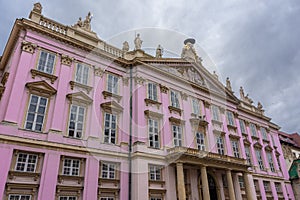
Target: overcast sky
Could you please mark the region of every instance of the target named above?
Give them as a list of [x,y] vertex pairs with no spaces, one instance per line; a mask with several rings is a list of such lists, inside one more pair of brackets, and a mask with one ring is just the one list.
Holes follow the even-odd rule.
[[[221,82],[225,83],[226,77],[230,77],[233,89],[239,97],[239,87],[243,86],[245,91],[254,101],[256,106],[258,100],[263,104],[267,116],[271,117],[273,122],[281,126],[281,130],[289,133],[300,132],[300,97],[299,93],[300,81],[300,0],[274,0],[270,1],[256,0],[200,0],[171,0],[124,1],[110,0],[105,1],[95,0],[53,0],[49,1],[41,0],[43,8],[43,15],[66,25],[73,25],[81,17],[85,17],[90,10],[93,14],[92,28],[102,40],[108,41],[121,48],[122,44],[119,40],[115,40],[120,34],[129,41],[131,46],[134,36],[134,32],[141,32],[141,36],[144,41],[143,47],[154,47],[160,43],[165,49],[179,54],[182,47],[182,37],[194,37],[197,42],[199,56],[204,57],[204,63],[209,71],[216,70]],[[0,55],[4,48],[13,24],[16,18],[27,18],[35,2],[30,0],[0,0]],[[155,28],[158,35],[162,32],[163,37],[157,37],[157,42],[149,41],[154,38],[149,37],[153,30],[148,28]],[[176,41],[176,45],[171,45],[166,41],[176,34],[180,40]]]

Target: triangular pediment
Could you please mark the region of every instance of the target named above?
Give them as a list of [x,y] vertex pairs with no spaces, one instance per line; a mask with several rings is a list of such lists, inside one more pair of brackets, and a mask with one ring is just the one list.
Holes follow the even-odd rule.
[[262,145],[258,142],[257,142],[253,145],[254,147],[255,148],[261,149],[262,147]]
[[271,151],[274,149],[269,145],[268,145],[264,148],[266,149],[264,150]]
[[34,82],[26,83],[26,86],[32,94],[32,92],[37,93],[44,95],[51,96],[55,94],[57,93],[55,92],[57,92],[55,88],[54,88],[45,81],[37,81],[39,82]]
[[88,104],[92,103],[93,100],[87,95],[83,92],[82,91],[75,93],[71,93],[67,95],[67,98],[72,102],[76,102],[81,103]]
[[118,103],[114,101],[110,101],[108,102],[102,103],[100,106],[105,110],[109,112],[121,112],[123,111],[123,107],[118,104]]

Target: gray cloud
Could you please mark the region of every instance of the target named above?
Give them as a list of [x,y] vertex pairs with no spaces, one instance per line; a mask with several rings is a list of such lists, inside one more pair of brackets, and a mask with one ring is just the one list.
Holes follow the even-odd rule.
[[[199,53],[204,59],[205,66],[211,71],[215,69],[218,73],[222,82],[229,76],[234,90],[238,93],[239,86],[244,86],[245,92],[249,94],[255,102],[260,101],[264,105],[267,115],[272,118],[274,122],[281,126],[283,131],[292,132],[300,132],[299,116],[300,112],[300,100],[298,94],[300,83],[300,42],[299,38],[300,32],[300,2],[296,0],[276,0],[272,1],[250,0],[239,1],[233,0],[224,1],[214,0],[199,1],[195,0],[189,1],[178,0],[170,1],[163,0],[159,1],[136,1],[132,0],[126,1],[99,1],[67,0],[62,2],[57,0],[49,1],[42,0],[43,14],[48,17],[67,25],[73,25],[80,16],[84,18],[89,10],[93,13],[92,28],[98,35],[102,39],[111,41],[116,46],[121,47],[121,41],[114,38],[123,31],[123,37],[131,43],[134,37],[134,29],[139,29],[145,27],[155,27],[169,30],[162,32],[174,31],[196,38],[199,48]],[[5,45],[15,18],[27,17],[35,1],[27,1],[19,0],[12,2],[1,0],[0,5],[1,10],[0,15],[1,33],[0,42],[0,50],[3,51]],[[171,44],[165,41],[174,39],[163,34],[153,37],[144,33],[142,38],[148,47],[154,47],[159,43],[179,54],[182,46],[182,41],[178,40],[176,44]]]

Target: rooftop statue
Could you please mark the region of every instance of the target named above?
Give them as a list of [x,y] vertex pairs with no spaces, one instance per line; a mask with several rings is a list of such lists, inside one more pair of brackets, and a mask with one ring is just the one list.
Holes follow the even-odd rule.
[[91,31],[91,25],[92,13],[91,15],[90,11],[83,22],[81,17],[80,16],[77,22],[74,26],[77,27],[79,27],[89,31]]
[[157,49],[156,50],[156,58],[162,58],[163,51],[163,47],[162,49],[161,45],[158,45]]
[[124,40],[122,50],[126,52],[129,51],[129,44],[126,40],[125,42]]
[[142,42],[144,42],[140,39],[140,35],[139,32],[135,38],[134,42],[135,46],[135,50],[141,49]]
[[191,60],[199,62],[203,61],[199,58],[194,47],[195,41],[195,39],[189,38],[184,41],[184,46],[182,50],[181,57],[181,58],[189,60]]
[[249,96],[249,95],[248,93],[245,97],[243,88],[241,85],[240,90],[240,99],[245,102],[251,104],[253,103],[253,101]]
[[230,90],[231,92],[232,90],[231,83],[229,77],[227,77],[226,80],[226,88]]

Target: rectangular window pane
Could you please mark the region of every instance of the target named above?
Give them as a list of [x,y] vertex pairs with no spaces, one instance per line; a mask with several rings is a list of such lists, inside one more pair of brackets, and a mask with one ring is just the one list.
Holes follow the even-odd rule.
[[37,69],[40,71],[51,74],[53,73],[53,71],[55,60],[55,54],[49,52],[43,51],[41,51],[39,56],[39,60]]
[[101,178],[110,179],[116,179],[116,164],[114,163],[102,163],[101,166],[102,164],[101,169]]
[[250,128],[252,137],[253,136],[257,136],[257,132],[256,127],[254,124],[250,123]]
[[116,140],[117,122],[117,116],[113,114],[109,113],[105,113],[104,120],[105,118],[104,127],[104,142],[107,143],[116,144]]
[[205,151],[205,138],[204,133],[197,132],[196,135],[196,141],[198,150],[203,151]]
[[157,98],[157,88],[156,84],[150,83],[148,83],[148,98],[155,101],[159,100]]
[[18,153],[17,159],[16,163],[15,168],[16,171],[29,172],[35,172],[38,158],[39,157],[35,154],[22,153]]
[[219,108],[216,106],[212,105],[212,108],[213,120],[220,121],[219,112]]
[[233,140],[231,141],[234,157],[240,158],[238,157],[240,157],[239,154],[239,145],[237,140]]
[[234,126],[235,126],[233,113],[228,111],[227,113],[226,111],[227,116],[227,120],[229,125]]
[[85,114],[85,108],[81,106],[71,104],[73,105],[71,105],[69,121],[68,134],[69,137],[80,138],[81,138],[83,133],[83,129]]
[[78,159],[69,158],[65,158],[63,162],[63,169],[62,174],[64,175],[75,176],[79,176],[80,172],[80,160]]
[[158,181],[161,180],[161,166],[151,165],[149,167],[149,179],[152,180]]
[[108,74],[107,79],[107,91],[112,93],[114,94],[118,94],[118,82],[119,78],[118,77],[111,74]]
[[76,68],[75,81],[78,83],[82,84],[87,85],[88,82],[89,68],[88,66],[80,63],[77,63]]
[[200,102],[196,99],[192,99],[192,104],[193,110],[192,108],[193,113],[197,115],[198,116],[200,116],[201,115],[200,110]]
[[172,91],[171,92],[171,106],[178,108],[180,108],[179,101],[179,96],[178,92]]
[[154,148],[158,148],[160,147],[159,142],[158,124],[158,121],[153,119],[148,119],[148,126],[149,142],[149,146]]
[[225,154],[224,149],[224,141],[222,136],[217,136],[217,149],[219,154],[224,155]]
[[182,138],[181,127],[177,125],[172,125],[173,138],[174,146],[182,146]]
[[246,131],[245,122],[243,120],[239,120],[240,127],[241,133],[246,133]]

